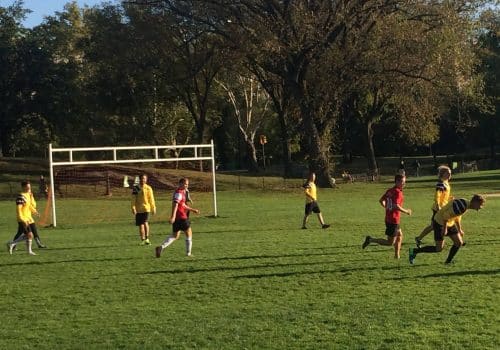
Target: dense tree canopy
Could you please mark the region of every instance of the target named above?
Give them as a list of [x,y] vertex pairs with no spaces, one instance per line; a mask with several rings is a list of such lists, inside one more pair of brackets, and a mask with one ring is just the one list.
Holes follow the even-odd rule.
[[[366,155],[368,170],[378,173],[376,155],[401,155],[402,150],[452,146],[448,139],[474,140],[477,132],[487,136],[487,141],[477,143],[477,147],[488,146],[492,158],[496,157],[495,148],[499,133],[498,7],[486,7],[487,1],[338,0],[298,1],[252,0],[227,1],[135,0],[83,9],[72,3],[34,28],[25,28],[20,24],[26,13],[21,0],[10,7],[0,7],[0,140],[2,155],[42,155],[48,141],[63,146],[206,142],[215,137],[220,160],[227,166],[240,163],[242,151],[249,170],[258,170],[257,134],[266,134],[273,145],[268,154],[284,164],[285,174],[292,173],[292,162],[305,162],[310,170],[317,171],[320,185],[328,185],[334,168],[333,153]],[[379,139],[386,142],[376,150]]]

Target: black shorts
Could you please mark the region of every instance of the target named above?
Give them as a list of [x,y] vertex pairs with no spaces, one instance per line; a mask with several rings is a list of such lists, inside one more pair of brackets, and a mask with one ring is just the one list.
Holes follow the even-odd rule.
[[190,227],[190,221],[187,219],[178,219],[173,223],[172,228],[173,233],[176,233],[180,231],[186,232]]
[[[442,232],[443,226],[439,224],[435,221],[433,221],[434,239],[436,241],[442,241],[444,240],[444,236]],[[452,226],[447,228],[447,234],[448,236],[455,235],[459,233],[455,225]]]
[[305,215],[309,215],[313,212],[317,214],[321,213],[320,212],[320,209],[318,204],[317,201],[313,201],[309,203],[306,203],[305,208]]
[[149,213],[147,212],[143,213],[136,213],[135,217],[136,225],[137,226],[143,225],[144,224],[147,222],[148,222]]
[[387,223],[386,221],[386,229],[385,234],[390,237],[394,237],[395,236],[397,231],[399,230],[400,226],[399,224]]
[[36,230],[36,226],[33,224],[31,224],[26,227],[25,226],[23,223],[19,222],[18,223],[18,230],[16,236],[16,238],[20,237],[23,234],[27,234],[31,232],[33,232],[31,227],[35,227],[35,232]]

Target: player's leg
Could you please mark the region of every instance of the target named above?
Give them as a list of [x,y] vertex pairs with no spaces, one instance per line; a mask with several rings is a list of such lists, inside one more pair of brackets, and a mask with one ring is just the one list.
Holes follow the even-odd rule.
[[27,249],[27,253],[30,255],[36,255],[32,250],[33,233],[31,231],[30,225],[26,225],[28,226],[24,226],[25,232]]
[[40,248],[46,248],[46,247],[41,241],[40,237],[38,233],[37,228],[35,223],[31,223],[33,224],[30,224],[30,230],[32,233],[36,243],[39,249]]
[[172,230],[172,234],[165,239],[163,243],[155,248],[156,257],[158,258],[160,257],[163,250],[169,246],[179,238],[181,229],[179,226],[179,222],[177,221],[173,223]]
[[394,245],[394,244],[396,240],[396,235],[398,231],[399,233],[399,225],[397,224],[386,223],[386,229],[385,233],[387,238],[386,239],[380,238],[375,238],[369,237],[369,242],[379,244],[379,245],[390,246]]
[[437,223],[438,222],[433,221],[433,226],[435,245],[433,246],[426,246],[418,248],[409,248],[409,260],[412,265],[418,253],[437,253],[441,251],[444,247],[444,231],[442,226]]
[[422,231],[419,236],[415,237],[415,241],[417,248],[419,248],[421,247],[423,238],[432,231],[432,225],[427,225]]
[[144,235],[145,239],[144,241],[146,245],[150,245],[149,235],[150,233],[150,229],[148,221],[147,220],[144,224]]
[[397,259],[400,259],[400,255],[403,238],[403,234],[401,229],[398,229],[395,235],[394,247],[395,253],[394,257]]
[[186,248],[186,254],[187,256],[191,256],[192,254],[192,229],[190,226],[184,231],[186,236],[185,240]]
[[331,226],[327,224],[326,225],[324,220],[319,206],[317,202],[313,202],[312,211],[317,214],[317,216],[322,228],[325,229]]
[[462,235],[457,232],[458,233],[449,234],[450,239],[453,241],[453,245],[450,249],[448,257],[446,261],[445,262],[446,264],[450,264],[458,251],[463,244],[463,242]]
[[304,213],[303,221],[302,225],[302,229],[307,229],[307,227],[306,225],[308,221],[309,217],[312,212],[312,203],[306,203]]

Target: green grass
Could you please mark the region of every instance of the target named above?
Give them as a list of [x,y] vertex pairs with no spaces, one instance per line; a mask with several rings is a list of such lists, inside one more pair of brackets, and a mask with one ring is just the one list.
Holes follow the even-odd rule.
[[[332,224],[332,229],[321,230],[315,217],[311,217],[308,230],[300,230],[303,208],[301,188],[285,191],[231,191],[218,193],[220,218],[193,217],[193,258],[184,257],[184,239],[168,247],[161,259],[153,258],[153,247],[140,247],[127,200],[118,198],[90,200],[66,199],[58,201],[58,228],[39,230],[49,249],[39,251],[36,257],[28,257],[21,245],[12,257],[6,252],[0,254],[0,312],[2,316],[0,331],[0,349],[195,349],[497,349],[500,342],[500,290],[499,223],[500,198],[490,197],[483,211],[466,213],[463,221],[468,245],[459,251],[454,266],[443,265],[448,249],[440,254],[419,254],[415,267],[407,263],[407,250],[416,234],[428,224],[435,178],[408,179],[404,205],[414,210],[414,216],[401,218],[405,237],[402,260],[394,260],[392,248],[372,246],[363,251],[360,247],[366,232],[381,237],[384,231],[383,214],[377,200],[390,183],[356,183],[329,190],[319,189],[319,202],[326,220]],[[453,177],[452,190],[455,197],[468,196],[476,192],[485,193],[500,192],[500,175],[498,171]],[[157,193],[160,214],[152,218],[153,244],[159,244],[170,230],[166,222],[170,206],[170,193]],[[10,239],[16,228],[13,201],[2,201],[0,205],[0,231],[3,242]],[[193,193],[195,205],[207,213],[211,212],[211,194]],[[425,242],[432,243],[432,235]]]

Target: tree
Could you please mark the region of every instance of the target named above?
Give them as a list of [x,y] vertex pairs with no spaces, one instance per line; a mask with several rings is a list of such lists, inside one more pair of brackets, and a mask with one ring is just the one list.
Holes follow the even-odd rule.
[[7,156],[12,154],[12,139],[10,136],[15,134],[17,126],[17,119],[22,118],[26,94],[26,85],[22,75],[24,59],[20,59],[21,53],[21,45],[28,31],[21,26],[21,22],[25,17],[28,11],[22,7],[22,1],[17,1],[8,7],[0,7],[0,104],[2,107],[0,109],[0,156]]
[[227,94],[227,98],[233,109],[237,124],[246,146],[248,160],[251,171],[258,171],[257,153],[255,146],[255,137],[257,132],[261,127],[266,117],[269,113],[269,98],[256,79],[251,76],[244,76],[238,73],[229,72],[220,80],[216,80],[218,84],[222,87]]

